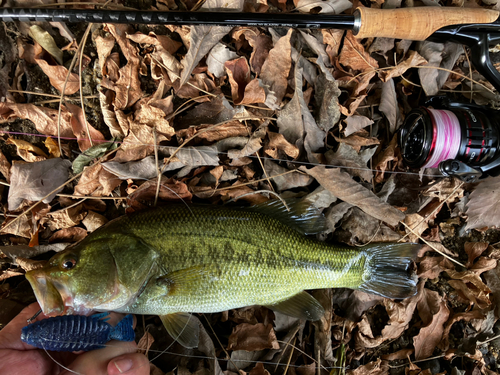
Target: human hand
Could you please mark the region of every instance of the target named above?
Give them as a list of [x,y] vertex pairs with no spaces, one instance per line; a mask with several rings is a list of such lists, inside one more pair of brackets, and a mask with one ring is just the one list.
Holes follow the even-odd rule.
[[[79,354],[68,352],[52,352],[48,353],[42,349],[36,348],[21,341],[21,329],[27,325],[27,319],[31,318],[40,308],[37,302],[27,307],[7,325],[0,332],[0,374],[5,375],[23,374],[56,375],[68,374],[97,375],[116,375],[120,374],[133,375],[149,375],[150,371],[148,360],[143,354],[136,353],[137,347],[135,342],[110,341],[105,348],[95,350]],[[124,315],[111,312],[109,323],[115,326]],[[36,320],[40,320],[47,317],[41,314]]]

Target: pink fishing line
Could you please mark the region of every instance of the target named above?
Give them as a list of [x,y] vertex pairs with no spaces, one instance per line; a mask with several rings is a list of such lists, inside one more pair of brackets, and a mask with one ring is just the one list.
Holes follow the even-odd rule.
[[430,168],[437,168],[440,162],[449,159],[455,159],[460,147],[461,135],[459,120],[453,112],[446,110],[438,110],[428,109],[432,119],[436,133],[436,139],[434,147],[434,150],[431,150],[431,156],[423,167]]

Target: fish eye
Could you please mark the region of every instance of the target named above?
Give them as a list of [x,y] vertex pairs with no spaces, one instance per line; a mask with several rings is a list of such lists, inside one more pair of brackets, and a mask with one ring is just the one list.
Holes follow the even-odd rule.
[[71,258],[70,259],[64,260],[61,265],[63,269],[68,270],[73,268],[76,264],[77,263],[75,259]]

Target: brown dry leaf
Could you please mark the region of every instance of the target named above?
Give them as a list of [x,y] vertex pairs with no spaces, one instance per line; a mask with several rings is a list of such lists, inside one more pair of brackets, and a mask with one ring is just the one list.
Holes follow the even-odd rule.
[[27,272],[33,270],[41,268],[47,264],[47,261],[38,261],[25,258],[19,256],[15,258],[16,263],[25,271]]
[[448,350],[449,346],[449,335],[452,327],[455,322],[462,321],[469,322],[475,319],[483,319],[485,315],[483,311],[479,310],[474,310],[470,311],[464,312],[454,314],[447,322],[445,326],[443,334],[443,338],[439,345],[439,348],[444,351]]
[[10,175],[11,165],[10,163],[2,152],[0,150],[0,173],[2,173],[8,183],[10,182]]
[[278,150],[283,152],[294,159],[296,159],[299,155],[299,149],[294,145],[290,143],[284,138],[283,134],[276,133],[268,131],[269,142],[264,149],[264,152],[273,158],[277,159],[281,158],[279,156]]
[[[36,106],[32,104],[8,103],[4,102],[0,104],[0,116],[5,120],[18,118],[27,119],[34,123],[38,132],[46,135],[57,136],[57,121],[58,111],[50,108]],[[61,115],[60,132],[61,137],[73,137],[72,128],[70,122],[71,115],[67,112],[63,111]]]
[[321,29],[323,37],[323,42],[327,45],[326,49],[326,53],[327,53],[330,59],[331,64],[334,65],[334,61],[338,54],[339,49],[341,45],[341,42],[345,32],[344,30],[334,29]]
[[448,282],[455,290],[459,299],[463,302],[471,305],[476,304],[481,309],[488,307],[491,303],[489,296],[491,292],[487,285],[485,285],[479,275],[471,271],[458,272],[454,270],[445,270],[451,278]]
[[206,131],[202,130],[212,125],[203,125],[196,127],[199,134],[197,138],[205,140],[209,142],[213,142],[221,140],[232,137],[237,137],[248,136],[248,129],[244,124],[237,120],[232,120]]
[[396,130],[402,122],[399,109],[395,87],[394,80],[390,79],[382,84],[381,97],[379,106],[379,110],[383,112],[389,122],[389,130],[390,134],[394,134]]
[[379,358],[377,360],[361,366],[353,370],[347,370],[345,374],[352,375],[384,375],[389,374],[389,366],[387,361],[384,361]]
[[236,105],[240,104],[244,97],[246,85],[250,82],[251,78],[250,72],[250,68],[247,61],[245,57],[241,57],[234,60],[228,61],[224,64],[226,71],[228,75],[231,88],[232,99]]
[[269,54],[262,67],[260,78],[266,88],[266,105],[273,110],[279,108],[285,94],[288,84],[287,80],[291,67],[291,47],[290,40],[294,29],[290,28],[287,34],[279,39],[274,48],[269,51]]
[[16,223],[12,224],[8,224],[15,219],[11,217],[7,217],[5,221],[3,222],[0,230],[0,234],[10,234],[31,239],[32,235],[32,217],[29,213],[28,215],[23,215],[18,219]]
[[52,158],[58,158],[61,156],[61,152],[58,145],[54,139],[48,136],[44,142],[44,143],[48,150],[50,155],[49,157]]
[[[68,178],[71,161],[54,158],[38,162],[30,163],[18,162],[14,163],[11,169],[11,181],[8,199],[8,206],[11,211],[17,209],[24,199],[32,201],[37,201],[43,198],[43,202],[48,203],[55,197],[55,195],[63,189],[63,185]],[[44,197],[59,187],[61,187],[46,198]]]
[[[425,327],[421,328],[419,334],[413,338],[413,341],[415,349],[415,357],[417,360],[427,358],[431,356],[434,350],[441,340],[443,336],[444,329],[444,325],[448,319],[450,312],[447,306],[445,299],[436,292],[430,291],[425,289],[425,297],[420,301],[418,306],[420,315],[422,316],[421,309],[425,311],[429,311],[433,313],[429,323]],[[432,309],[437,307],[438,311],[434,314],[435,310]],[[429,304],[434,304],[435,306],[429,308]]]
[[103,141],[104,137],[102,133],[90,125],[86,119],[85,114],[80,106],[77,106],[70,103],[65,103],[66,106],[71,114],[72,114],[71,121],[73,132],[76,135],[79,147],[82,152],[85,151],[92,146],[91,139],[94,143],[97,141]]
[[[253,205],[257,205],[264,202],[269,199],[263,195],[255,193],[251,188],[245,185],[239,186],[242,183],[237,182],[232,185],[230,189],[220,191],[221,196],[226,200],[233,199],[236,201],[239,199],[246,201]],[[245,197],[238,198],[243,195]],[[253,193],[255,194],[248,194]]]
[[[110,35],[105,37],[99,36],[96,37],[95,42],[97,52],[99,60],[99,65],[101,69],[101,74],[104,76],[109,76],[108,68],[107,68],[110,61],[118,70],[118,66],[114,63],[112,59],[108,60],[109,55],[110,56],[111,52],[115,45],[115,39]],[[112,77],[117,79],[117,75],[111,74]],[[116,71],[112,67],[111,71]]]
[[373,124],[373,120],[369,119],[368,117],[357,115],[353,115],[348,117],[344,120],[346,124],[346,127],[343,135],[347,137],[354,133],[364,128],[369,125]]
[[479,256],[487,249],[489,244],[486,242],[466,242],[464,245],[464,249],[468,256],[468,261],[466,265],[468,267],[470,267],[473,263],[475,259]]
[[[41,58],[35,58],[35,60],[40,67],[48,77],[52,85],[60,92],[62,92],[66,78],[68,74],[68,70],[66,67],[59,65],[51,65],[45,60]],[[79,91],[79,77],[76,73],[71,72],[67,83],[65,87],[64,94],[67,95],[71,95]]]
[[201,59],[227,34],[231,31],[232,27],[222,26],[200,25],[191,26],[189,50],[182,61],[183,69],[180,79],[180,86],[182,87],[189,79],[194,69]]
[[50,230],[54,231],[65,228],[73,227],[77,225],[84,219],[87,214],[83,209],[82,205],[78,205],[68,209],[64,209],[57,211],[48,213],[40,222],[42,224],[47,224]]
[[498,260],[485,257],[480,257],[473,265],[469,267],[469,270],[475,273],[480,274],[484,272],[492,269],[496,267],[497,263],[497,261]]
[[443,256],[427,256],[418,263],[418,271],[417,273],[420,278],[436,279],[442,271],[449,269],[453,269],[454,267],[453,263],[448,259]]
[[134,46],[130,40],[126,38],[128,25],[119,25],[107,24],[107,27],[120,46],[121,51],[127,60],[127,64],[119,69],[119,77],[116,82],[111,80],[106,77],[102,80],[102,86],[107,88],[116,92],[114,104],[116,109],[122,110],[131,106],[141,98],[143,97],[139,75],[141,67],[141,61],[139,56],[137,47]]
[[258,323],[254,325],[245,323],[243,323],[236,326],[228,339],[228,350],[239,350],[254,351],[266,349],[279,349],[280,347],[275,334],[272,324],[265,325],[261,323]]
[[87,236],[87,231],[80,227],[73,227],[69,228],[62,229],[54,233],[49,239],[49,243],[60,242],[67,242],[72,243],[80,241]]
[[316,347],[321,351],[321,357],[328,361],[335,362],[332,345],[332,337],[331,333],[333,313],[332,298],[333,294],[332,289],[315,290],[312,294],[315,299],[323,306],[325,312],[319,321],[314,322],[315,330]]
[[344,66],[356,71],[369,71],[374,70],[379,68],[377,61],[370,56],[365,50],[362,44],[354,36],[350,30],[346,32],[344,40],[344,44],[339,57],[339,62]]
[[297,172],[288,173],[284,175],[283,174],[290,171],[286,168],[282,167],[276,163],[272,162],[270,159],[266,158],[264,161],[264,167],[267,173],[271,180],[274,184],[279,192],[286,190],[292,189],[298,187],[307,186],[311,184],[314,180],[308,175],[303,173]]
[[131,40],[138,44],[144,44],[142,45],[148,44],[158,46],[160,46],[171,54],[176,53],[178,49],[183,45],[179,42],[172,39],[166,35],[158,35],[153,32],[150,32],[146,35],[140,32],[136,32],[135,34],[127,34],[126,37]]
[[[127,197],[127,204],[129,207],[128,212],[141,210],[147,207],[142,202],[153,203],[155,198],[157,189],[158,179],[153,179],[143,183],[141,186]],[[192,195],[186,184],[176,180],[170,180],[162,176],[158,199],[165,201],[176,201],[183,200],[188,202],[192,199]]]
[[378,154],[377,158],[376,156],[375,169],[377,170],[375,178],[375,182],[379,183],[383,181],[385,172],[387,170],[389,162],[398,160],[398,157],[396,156],[397,138],[397,134],[395,134],[391,140],[391,141],[385,150]]
[[85,167],[84,171],[78,183],[75,187],[75,195],[80,195],[84,196],[88,195],[95,196],[108,196],[116,187],[120,185],[122,181],[113,174],[105,170],[101,164],[95,164],[89,167]]
[[2,282],[7,279],[11,277],[20,276],[24,276],[25,274],[26,273],[17,271],[9,270],[3,270],[0,275],[0,282]]
[[63,52],[56,44],[52,36],[48,32],[37,25],[33,25],[29,27],[29,34],[38,44],[55,58],[60,65],[64,64],[63,63]]
[[269,53],[273,46],[272,39],[267,35],[261,32],[258,28],[248,27],[242,27],[240,28],[235,28],[232,33],[232,37],[236,40],[240,40],[243,36],[248,42],[253,49],[249,60],[252,71],[258,76],[260,75],[262,68],[264,63],[268,57]]
[[404,214],[400,211],[386,203],[382,201],[372,192],[356,182],[345,172],[338,168],[330,169],[318,166],[308,170],[304,167],[299,168],[313,177],[325,188],[333,193],[337,197],[342,200],[358,207],[368,214],[391,225],[397,225],[400,221],[404,220]]
[[371,182],[373,174],[371,170],[369,170],[367,164],[377,149],[375,148],[367,148],[359,153],[352,147],[344,143],[340,143],[336,153],[330,150],[324,154],[329,166],[344,167],[347,172],[353,176],[359,177],[365,181]]
[[261,103],[265,103],[266,99],[266,94],[264,88],[260,84],[260,80],[256,78],[248,83],[245,87],[245,92],[244,90],[243,99],[238,103],[241,105],[256,104]]
[[93,211],[88,211],[87,215],[85,217],[82,221],[88,232],[90,233],[102,226],[108,222],[108,219],[101,215]]
[[427,60],[415,51],[410,51],[408,57],[402,62],[397,65],[393,68],[389,70],[384,70],[379,72],[378,75],[383,82],[387,82],[389,79],[393,78],[398,77],[404,74],[408,69],[427,64]]
[[44,160],[48,157],[44,151],[37,147],[26,141],[12,138],[8,138],[5,144],[12,144],[16,146],[17,154],[24,160],[28,162],[36,162]]
[[220,78],[224,76],[225,72],[225,64],[234,59],[238,57],[238,55],[223,44],[218,42],[212,49],[208,55],[206,61],[208,72],[212,73],[215,77]]
[[498,177],[489,177],[481,181],[474,191],[470,194],[468,203],[467,204],[467,224],[465,230],[486,227],[496,227],[500,221],[500,206],[498,202],[500,198],[500,176]]
[[418,242],[419,236],[421,236],[424,231],[429,227],[427,222],[418,212],[413,214],[409,214],[405,216],[404,222],[411,228],[411,232],[408,228],[405,228],[407,235],[411,242]]
[[378,145],[380,142],[378,138],[372,137],[368,137],[364,130],[362,130],[347,137],[343,138],[339,138],[334,135],[335,140],[340,143],[344,143],[353,147],[356,151],[360,151],[361,147],[366,146]]
[[148,352],[151,346],[154,342],[155,341],[153,336],[147,331],[146,331],[137,344],[137,351],[147,356],[148,356]]

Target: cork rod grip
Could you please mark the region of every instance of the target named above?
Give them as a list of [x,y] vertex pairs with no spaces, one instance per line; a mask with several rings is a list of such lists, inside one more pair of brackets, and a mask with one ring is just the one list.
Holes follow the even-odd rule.
[[356,11],[359,12],[361,22],[358,33],[356,35],[357,38],[377,37],[385,37],[401,39],[418,40],[424,40],[437,30],[445,26],[463,24],[476,23],[493,23],[499,16],[499,11],[471,8],[418,7],[414,8],[405,8],[385,10],[359,7]]

